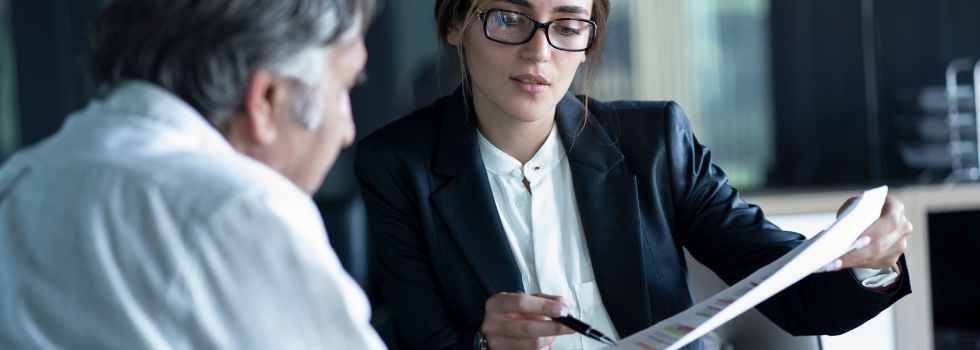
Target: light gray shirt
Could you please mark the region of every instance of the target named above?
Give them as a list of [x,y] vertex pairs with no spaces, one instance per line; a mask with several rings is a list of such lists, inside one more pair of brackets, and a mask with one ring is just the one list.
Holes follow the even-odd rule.
[[238,152],[189,105],[171,93],[148,83],[131,81],[118,86],[106,99],[92,101],[86,108],[69,116],[58,134],[14,155],[0,170],[0,349],[384,349],[384,345],[369,323],[370,307],[364,294],[342,267],[329,245],[319,213],[310,197],[278,172]]

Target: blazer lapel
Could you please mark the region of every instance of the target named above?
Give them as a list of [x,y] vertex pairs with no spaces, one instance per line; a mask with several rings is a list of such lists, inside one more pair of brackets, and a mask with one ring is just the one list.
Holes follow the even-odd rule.
[[586,107],[571,94],[566,94],[558,106],[556,113],[559,132],[565,147],[572,175],[576,197],[594,272],[603,303],[620,335],[625,336],[639,331],[652,322],[652,317],[643,256],[637,189],[635,176],[627,173],[621,163],[625,157],[591,113],[588,122],[583,125],[581,120]]
[[465,105],[461,87],[447,102],[442,118],[437,149],[433,164],[435,173],[452,177],[446,185],[431,195],[432,201],[444,220],[457,244],[489,295],[504,292],[524,291],[520,271],[505,233],[496,208],[479,147],[476,141],[475,126],[476,122],[471,112],[472,104]]

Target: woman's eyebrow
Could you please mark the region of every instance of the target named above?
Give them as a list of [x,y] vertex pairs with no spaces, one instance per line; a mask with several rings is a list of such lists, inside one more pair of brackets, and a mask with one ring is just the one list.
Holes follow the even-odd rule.
[[[581,6],[570,5],[556,6],[553,11],[555,13],[569,13],[582,14],[589,15],[589,11]],[[533,10],[535,6],[527,0],[495,0],[492,2],[503,2],[508,3],[527,8]]]
[[492,2],[501,2],[510,3],[519,6],[528,8],[533,10],[534,8],[533,4],[532,4],[527,0],[495,0]]
[[581,6],[569,6],[558,6],[554,8],[554,13],[573,13],[589,15],[589,11]]

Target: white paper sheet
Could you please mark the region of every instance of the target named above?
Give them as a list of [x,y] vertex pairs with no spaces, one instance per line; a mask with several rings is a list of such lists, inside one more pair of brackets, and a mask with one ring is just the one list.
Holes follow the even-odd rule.
[[610,346],[603,349],[654,350],[675,350],[691,342],[723,324],[837,259],[852,249],[852,245],[862,232],[878,219],[887,195],[887,185],[867,191],[853,204],[828,228],[783,256],[727,289],[704,301],[674,316],[619,341],[617,347]]

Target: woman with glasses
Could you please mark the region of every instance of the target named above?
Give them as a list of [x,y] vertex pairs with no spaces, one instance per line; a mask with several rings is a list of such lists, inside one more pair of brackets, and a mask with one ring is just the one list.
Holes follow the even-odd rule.
[[[736,282],[802,243],[803,236],[783,231],[765,220],[760,208],[743,203],[720,169],[712,165],[710,151],[698,143],[680,107],[673,103],[633,101],[602,102],[586,97],[600,57],[610,0],[437,0],[435,11],[440,38],[458,50],[465,80],[456,92],[385,127],[364,139],[358,146],[356,167],[395,319],[395,329],[400,349],[596,349],[605,346],[549,319],[570,314],[614,339],[628,336],[693,305],[682,247],[729,283]],[[881,217],[858,241],[868,247],[852,252],[829,266],[830,273],[813,274],[757,308],[792,334],[839,334],[863,323],[910,291],[902,255],[910,229],[900,202],[889,197]],[[576,97],[568,91],[577,69],[587,69],[585,95]],[[700,340],[686,348],[702,348]]]

